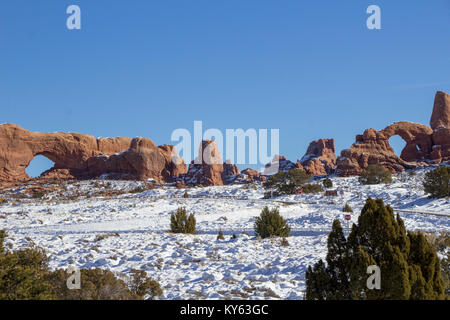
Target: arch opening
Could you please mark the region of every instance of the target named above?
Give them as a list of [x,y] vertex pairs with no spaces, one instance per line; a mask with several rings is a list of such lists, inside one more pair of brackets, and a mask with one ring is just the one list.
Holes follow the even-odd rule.
[[35,178],[39,177],[42,173],[50,169],[54,166],[54,162],[42,155],[38,155],[33,158],[33,159],[28,166],[25,171],[30,177]]
[[406,141],[398,135],[393,135],[393,136],[389,138],[389,143],[392,148],[393,149],[395,154],[399,157],[401,157],[401,154],[406,145]]

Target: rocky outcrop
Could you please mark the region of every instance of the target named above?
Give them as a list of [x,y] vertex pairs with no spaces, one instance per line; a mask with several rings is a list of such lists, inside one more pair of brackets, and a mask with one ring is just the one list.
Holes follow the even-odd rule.
[[440,91],[436,93],[432,116],[430,120],[430,126],[434,131],[432,136],[433,146],[431,155],[431,159],[435,162],[439,162],[450,161],[450,95],[446,93]]
[[186,172],[186,166],[183,160],[175,156],[176,152],[175,147],[171,146],[166,146],[157,147],[154,142],[147,138],[138,137],[133,139],[129,148],[125,151],[108,156],[104,154],[97,155],[88,159],[88,169],[78,175],[79,177],[86,178],[102,175],[107,175],[112,178],[131,179],[143,180],[151,178],[157,181],[171,181],[175,177]]
[[233,183],[238,176],[240,174],[239,169],[236,165],[232,164],[228,159],[223,165],[223,169],[224,169],[222,173],[222,178],[223,184],[229,184]]
[[436,94],[433,109],[432,115],[430,121],[430,127],[435,130],[440,127],[450,128],[450,95],[439,90]]
[[310,144],[305,155],[304,155],[300,161],[303,167],[306,172],[312,175],[325,175],[333,173],[335,168],[336,162],[334,139],[320,139],[312,142]]
[[241,182],[246,183],[259,182],[263,182],[267,180],[266,176],[260,174],[260,172],[256,170],[249,168],[242,170],[238,179]]
[[45,133],[31,132],[13,124],[0,125],[0,181],[22,181],[31,179],[24,171],[36,155],[43,155],[55,163],[54,167],[42,175],[47,178],[74,178],[81,179],[97,177],[106,174],[114,175],[119,178],[143,179],[150,178],[162,181],[170,181],[171,177],[186,172],[186,165],[182,162],[175,163],[169,159],[176,154],[174,147],[170,146],[157,147],[149,138],[137,138],[133,139],[125,137],[113,138],[102,138],[96,139],[92,136],[78,133]]
[[374,129],[366,129],[364,133],[356,136],[356,141],[351,148],[342,151],[340,156],[337,161],[337,174],[341,176],[359,175],[369,164],[375,164],[383,166],[393,172],[401,171],[408,163],[397,156],[395,154],[384,134]]
[[[337,161],[337,173],[342,176],[354,175],[358,175],[370,164],[375,164],[380,165],[388,169],[392,172],[399,172],[406,168],[410,168],[421,165],[440,163],[450,160],[450,95],[442,92],[437,92],[435,99],[433,111],[430,122],[431,128],[424,125],[405,121],[395,123],[380,131],[373,129],[368,129],[361,135],[356,135],[356,142],[348,149],[342,151],[340,156]],[[399,135],[406,142],[406,146],[402,151],[400,157],[396,155],[389,144],[389,139],[394,135]]]
[[289,160],[287,160],[285,156],[277,155],[275,155],[271,162],[265,165],[264,172],[263,170],[263,175],[268,176],[273,175],[280,171],[286,172],[291,170],[296,169],[304,170],[302,165],[299,160],[295,163]]
[[334,139],[321,139],[311,142],[305,155],[295,163],[291,161],[287,160],[285,156],[276,155],[270,163],[266,164],[263,174],[266,175],[272,175],[280,171],[286,172],[295,169],[299,169],[305,171],[309,174],[314,175],[325,175],[333,173],[335,168],[336,160],[334,141]]
[[186,184],[193,185],[199,185],[199,184],[207,186],[216,185],[223,185],[222,175],[224,171],[224,167],[218,147],[214,140],[203,140],[200,145],[197,157],[193,160],[189,166],[189,169],[187,173],[183,178]]
[[381,132],[388,141],[393,135],[398,135],[407,143],[401,153],[400,158],[408,162],[415,162],[429,160],[433,145],[432,137],[433,131],[432,129],[424,125],[410,122],[403,121],[401,122],[397,122],[385,128]]

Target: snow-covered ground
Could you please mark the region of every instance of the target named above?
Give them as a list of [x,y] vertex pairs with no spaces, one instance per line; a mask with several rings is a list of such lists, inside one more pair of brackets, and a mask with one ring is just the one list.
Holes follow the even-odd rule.
[[[361,186],[355,177],[346,178],[332,177],[334,188],[339,187],[345,191],[343,197],[324,197],[320,195],[303,195],[300,204],[298,196],[286,196],[271,200],[262,200],[264,191],[260,185],[240,185],[183,189],[163,187],[138,193],[125,193],[114,196],[97,196],[96,191],[105,189],[131,191],[143,183],[128,181],[86,181],[67,184],[63,194],[50,194],[41,199],[19,197],[15,199],[8,198],[13,192],[20,194],[22,189],[4,191],[0,196],[8,199],[8,203],[0,205],[0,229],[6,229],[9,235],[7,246],[12,249],[22,248],[34,244],[45,249],[51,259],[50,264],[52,268],[67,268],[70,264],[82,268],[98,267],[128,274],[130,269],[144,267],[149,275],[159,281],[164,291],[163,299],[302,299],[305,286],[304,280],[306,267],[325,257],[327,234],[334,219],[339,218],[346,226],[342,208],[347,201],[353,209],[352,222],[356,222],[361,208],[368,197],[381,198],[395,209],[450,215],[450,199],[428,199],[422,189],[421,182],[425,169],[420,169],[413,176],[406,173],[394,176],[394,183],[387,185]],[[281,215],[286,218],[293,231],[288,239],[289,246],[282,246],[280,239],[258,240],[253,233],[254,219],[265,205],[279,208]],[[401,212],[408,230],[450,231],[450,217]],[[194,236],[168,233],[170,216],[180,206],[185,207],[188,213],[195,213],[198,233]],[[225,240],[216,240],[218,229],[224,230]],[[92,193],[89,197],[73,197],[79,193],[83,194]],[[191,198],[182,198],[186,190]]]

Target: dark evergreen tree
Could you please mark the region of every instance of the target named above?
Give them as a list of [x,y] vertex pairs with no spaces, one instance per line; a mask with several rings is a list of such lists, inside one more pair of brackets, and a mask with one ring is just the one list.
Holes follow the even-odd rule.
[[[444,299],[444,289],[439,260],[435,250],[421,233],[407,233],[403,221],[397,214],[396,218],[390,205],[385,205],[381,199],[374,200],[369,198],[364,206],[358,219],[358,224],[354,224],[350,234],[346,240],[339,222],[335,221],[328,239],[327,267],[320,260],[313,269],[309,268],[306,277],[307,286],[306,297],[314,299],[392,299],[396,300],[411,299]],[[367,289],[367,267],[372,265],[379,266],[381,273],[381,286],[380,290]],[[317,284],[324,287],[317,288]]]
[[330,295],[326,298],[329,299],[338,300],[350,298],[349,285],[348,279],[349,277],[348,269],[346,267],[348,263],[347,250],[347,244],[341,224],[339,220],[335,220],[332,226],[332,230],[329,235],[327,244],[328,252],[326,257],[327,269],[330,279]]
[[298,188],[303,185],[310,181],[311,178],[312,177],[305,172],[299,169],[294,169],[287,172],[280,171],[274,175],[270,176],[266,182],[263,185],[266,190],[268,190],[266,193],[266,197],[274,196],[295,194],[298,192]]
[[217,238],[217,240],[224,240],[225,239],[223,234],[222,230],[219,230]]
[[391,172],[383,167],[378,165],[371,164],[366,167],[363,171],[359,178],[359,182],[363,184],[368,185],[384,183],[391,183],[392,181]]
[[256,217],[254,225],[254,229],[256,234],[262,238],[272,237],[276,236],[281,237],[288,237],[290,232],[290,228],[287,223],[279,213],[278,209],[275,208],[271,210],[267,207],[264,207],[259,217]]
[[345,212],[350,213],[354,212],[353,211],[348,203],[346,203],[342,211]]
[[315,267],[308,266],[306,273],[306,291],[305,300],[325,300],[331,295],[330,282],[330,276],[323,261],[319,260],[314,266]]
[[424,189],[426,193],[430,194],[430,198],[441,198],[450,197],[450,167],[441,166],[437,168],[426,173],[423,183]]
[[323,181],[323,186],[326,188],[332,188],[333,186],[332,180],[329,178],[325,178]]
[[196,229],[196,221],[194,216],[192,213],[188,216],[187,217],[186,209],[182,207],[178,208],[175,214],[171,214],[170,222],[171,230],[172,232],[177,233],[194,234]]

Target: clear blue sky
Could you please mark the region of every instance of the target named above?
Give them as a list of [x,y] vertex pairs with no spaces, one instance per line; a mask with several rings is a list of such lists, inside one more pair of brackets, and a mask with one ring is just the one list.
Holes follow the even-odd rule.
[[[97,136],[145,136],[160,144],[171,143],[170,135],[175,128],[192,129],[194,120],[202,120],[205,128],[280,128],[280,152],[293,161],[302,157],[310,141],[320,138],[335,137],[337,152],[352,145],[356,135],[369,127],[380,129],[395,121],[404,120],[428,124],[435,92],[439,90],[450,92],[450,0],[410,1],[391,1],[207,0],[176,1],[130,0],[48,0],[44,1],[2,0],[0,4],[0,123],[15,123],[29,130],[45,132],[62,131],[82,132]],[[66,28],[66,8],[72,4],[80,5],[82,12],[82,30],[72,32]],[[382,17],[382,30],[367,30],[366,25],[366,8],[372,4],[380,5]]]

